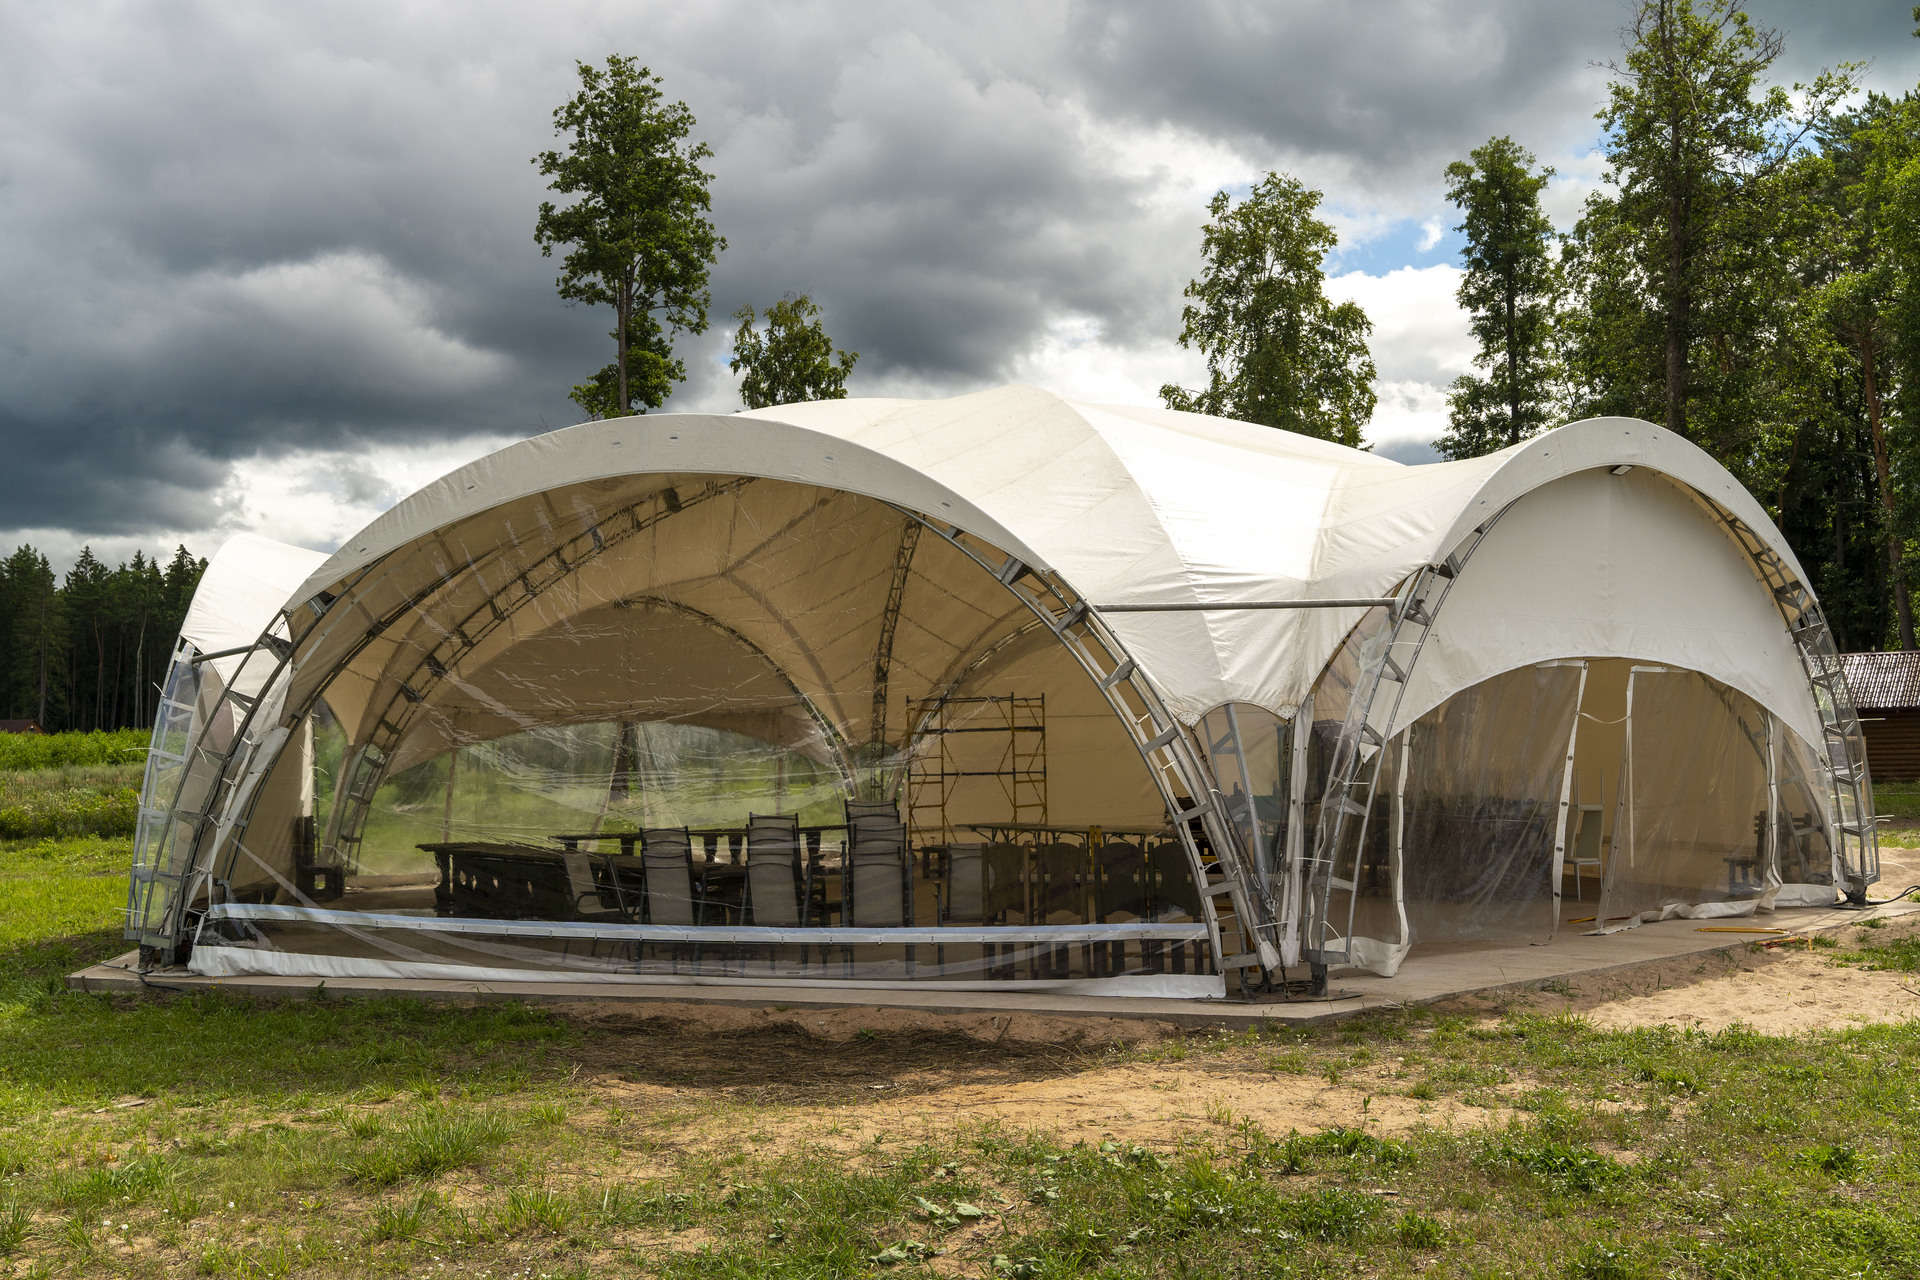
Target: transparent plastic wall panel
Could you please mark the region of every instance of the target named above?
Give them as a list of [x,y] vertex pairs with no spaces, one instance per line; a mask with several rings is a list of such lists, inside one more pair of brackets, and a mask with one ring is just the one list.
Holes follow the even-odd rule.
[[1377,939],[1356,949],[1356,921],[1365,899],[1377,891],[1370,877],[1379,838],[1368,839],[1386,747],[1401,693],[1452,578],[1424,569],[1401,587],[1394,607],[1372,609],[1351,634],[1314,689],[1314,735],[1321,741],[1314,753],[1325,772],[1311,848],[1304,863],[1305,913],[1301,955],[1312,964],[1359,963],[1391,970],[1398,958],[1380,952]]
[[1754,909],[1768,889],[1770,802],[1768,715],[1749,698],[1699,673],[1637,666],[1630,677],[1623,783],[1598,913],[1602,930],[1721,904],[1727,914]]
[[1207,714],[1199,727],[1221,804],[1247,848],[1254,851],[1260,874],[1270,885],[1280,873],[1285,855],[1290,814],[1292,749],[1290,724],[1263,708],[1249,704],[1228,704]]
[[1757,576],[1771,591],[1808,677],[1822,725],[1823,740],[1819,745],[1817,784],[1827,789],[1833,822],[1830,832],[1843,886],[1849,898],[1864,902],[1867,886],[1880,879],[1879,851],[1863,732],[1824,611],[1809,588],[1795,576],[1781,556],[1741,520],[1702,498],[1751,558]]
[[180,795],[196,733],[201,681],[191,645],[182,642],[176,649],[162,691],[143,779],[139,817],[135,835],[124,935],[128,940],[143,941],[158,928],[171,908],[180,873],[171,857],[176,829],[172,816]]
[[154,745],[144,786],[131,875],[126,935],[141,942],[142,964],[171,964],[191,929],[192,913],[211,902],[213,852],[208,836],[218,830],[226,806],[243,771],[239,757],[258,740],[249,736],[257,710],[285,664],[288,646],[270,630],[253,649],[217,661],[202,656],[184,641],[175,654],[156,720]]
[[424,921],[388,914],[356,913],[344,929],[333,913],[291,907],[220,904],[211,909],[195,950],[196,967],[220,977],[288,973],[383,977],[533,980],[562,972],[574,979],[688,981],[709,985],[790,981],[802,984],[884,986],[923,984],[971,990],[1132,985],[1142,995],[1219,995],[1222,989],[1205,923],[1190,921],[1090,927],[892,929],[729,927],[577,923],[548,925],[471,919]]
[[1560,820],[1569,743],[1580,701],[1584,668],[1572,664],[1514,670],[1457,694],[1404,731],[1410,765],[1404,792],[1404,886],[1412,942],[1547,938],[1555,932],[1559,874]]
[[[714,916],[689,928],[735,930],[802,913],[809,928],[1011,929],[1009,947],[1037,928],[1091,929],[1105,940],[1059,970],[1085,978],[1175,962],[1216,982],[1223,970],[1277,962],[1265,893],[1199,747],[1095,612],[1056,577],[921,515],[840,491],[761,480],[671,481],[637,477],[534,498],[392,555],[302,617],[276,742],[310,729],[307,771],[295,787],[276,745],[244,765],[253,800],[229,769],[214,872],[224,908],[302,911],[303,938],[357,912],[439,919],[484,918],[615,930],[658,923],[643,870],[648,830],[688,830],[699,895]],[[937,823],[919,822],[906,788],[930,736],[1008,731],[964,710],[1011,701],[1045,707],[1044,732],[1021,744],[1020,777],[1045,777],[1043,810],[969,750],[944,751],[954,784]],[[745,833],[755,818],[778,818],[796,826],[787,904],[770,906]],[[875,868],[846,826],[855,808],[879,804],[898,825]],[[1204,961],[1139,950],[1147,926],[1205,938]],[[992,851],[993,908],[976,910],[982,862],[951,851],[975,845]],[[876,906],[875,877],[891,884],[892,908]],[[560,947],[547,962],[565,967],[583,952]]]
[[1781,899],[1789,903],[1817,904],[1832,901],[1837,891],[1845,886],[1845,865],[1838,860],[1832,790],[1827,786],[1819,751],[1775,717],[1770,719],[1776,773],[1773,871],[1783,887]]

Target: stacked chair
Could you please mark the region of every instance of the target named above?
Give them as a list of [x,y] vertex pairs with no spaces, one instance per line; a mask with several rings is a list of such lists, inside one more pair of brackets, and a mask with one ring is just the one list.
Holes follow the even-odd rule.
[[[811,897],[803,863],[798,818],[790,815],[754,815],[749,816],[746,840],[746,889],[744,909],[751,924],[776,927],[804,927],[811,923]],[[769,969],[775,968],[778,946],[768,947]],[[806,966],[811,948],[802,948],[802,966]]]
[[[646,920],[651,923],[673,925],[696,925],[705,923],[705,902],[696,892],[692,868],[691,840],[686,828],[649,828],[642,832],[642,863]],[[698,949],[677,943],[671,950],[676,970],[681,956],[687,956],[698,964]]]
[[[847,863],[842,876],[842,922],[851,927],[901,927],[913,925],[913,882],[906,844],[906,829],[893,802],[847,802]],[[912,968],[914,949],[909,944],[905,953],[909,973]],[[851,951],[846,950],[847,964],[851,968]]]
[[[1013,844],[959,843],[947,845],[944,876],[938,901],[938,924],[1004,924],[1010,916],[1025,917],[1028,872],[1027,851]],[[1015,977],[1017,944],[1005,944],[1006,962],[1001,964],[1001,944],[981,943],[981,958],[988,977]],[[945,967],[945,945],[938,952],[937,963]]]

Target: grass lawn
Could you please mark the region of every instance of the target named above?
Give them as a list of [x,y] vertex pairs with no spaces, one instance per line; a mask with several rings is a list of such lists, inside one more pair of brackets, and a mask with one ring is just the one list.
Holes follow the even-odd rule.
[[[1577,1018],[1403,1014],[1318,1032],[1192,1037],[1087,1052],[924,1032],[819,1040],[793,1029],[721,1031],[498,1005],[460,1010],[401,1000],[257,1003],[217,996],[116,999],[65,993],[60,975],[118,950],[127,840],[83,838],[0,844],[0,1274],[60,1276],[688,1276],[1273,1276],[1804,1277],[1920,1276],[1920,1024],[1864,1026],[1791,1038],[1655,1028],[1606,1033]],[[1142,1140],[990,1103],[1117,1081],[1143,1098],[1185,1091],[1188,1120]],[[1826,954],[1837,963],[1914,971],[1920,947],[1862,928]],[[1287,1098],[1342,1122],[1267,1128],[1227,1098]],[[925,1119],[915,1110],[958,1097],[977,1100]]]

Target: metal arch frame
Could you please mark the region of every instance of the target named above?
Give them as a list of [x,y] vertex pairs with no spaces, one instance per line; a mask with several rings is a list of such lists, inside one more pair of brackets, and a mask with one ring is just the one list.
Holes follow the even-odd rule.
[[[146,882],[145,892],[140,894],[139,955],[141,968],[172,964],[187,927],[186,917],[204,887],[210,887],[215,852],[237,823],[242,830],[257,793],[257,776],[249,768],[262,740],[251,733],[259,707],[269,703],[294,654],[292,642],[276,632],[288,629],[284,614],[275,619],[243,656],[189,743],[173,794],[165,806],[142,807],[143,825],[149,812],[163,814],[165,841],[161,849],[173,871],[161,871],[158,860],[133,870],[129,879]],[[273,664],[257,695],[240,694],[235,687],[250,664],[264,653]],[[169,881],[175,890],[159,928],[152,928],[143,913],[150,911],[154,884]],[[193,779],[195,762],[210,766],[205,795],[193,806],[180,803]],[[208,740],[224,709],[232,708],[230,735],[224,748],[211,747]],[[133,912],[136,889],[130,885],[127,934],[134,934]],[[184,831],[188,841],[183,855],[178,845]]]
[[869,738],[861,748],[867,785],[875,792],[869,798],[880,798],[886,787],[875,787],[886,752],[885,738],[894,642],[922,526],[917,520],[909,519],[903,522],[900,539],[896,548],[887,597],[882,610],[881,633],[875,647]]
[[[1276,916],[1269,888],[1250,864],[1196,742],[1170,711],[1094,606],[1083,599],[1054,572],[1031,565],[958,528],[895,504],[889,504],[949,543],[1010,589],[1073,655],[1109,703],[1158,788],[1194,874],[1217,967],[1222,971],[1281,968]],[[1193,826],[1198,821],[1217,860],[1211,865],[1203,858]],[[1226,944],[1230,936],[1245,949],[1229,951]]]
[[1836,851],[1846,869],[1846,896],[1857,905],[1865,902],[1868,886],[1880,880],[1880,861],[1864,735],[1824,611],[1808,586],[1790,571],[1783,557],[1743,520],[1705,495],[1693,491],[1752,561],[1756,576],[1769,590],[1805,672],[1822,725],[1821,761],[1833,807],[1834,828],[1839,837]]
[[[1420,568],[1396,591],[1385,636],[1372,660],[1365,663],[1336,746],[1312,850],[1304,868],[1308,889],[1302,953],[1312,967],[1316,986],[1324,986],[1327,965],[1350,961],[1359,867],[1384,750],[1392,735],[1406,685],[1454,580],[1500,518],[1527,495],[1520,496],[1493,513],[1440,561]],[[1769,543],[1729,510],[1676,477],[1666,477],[1708,509],[1751,560],[1756,577],[1768,589],[1800,659],[1824,727],[1823,759],[1850,901],[1864,902],[1867,886],[1879,879],[1879,857],[1862,733],[1838,656],[1819,602]],[[1384,716],[1373,711],[1383,682],[1395,686]],[[1335,893],[1346,894],[1344,929],[1335,930]]]

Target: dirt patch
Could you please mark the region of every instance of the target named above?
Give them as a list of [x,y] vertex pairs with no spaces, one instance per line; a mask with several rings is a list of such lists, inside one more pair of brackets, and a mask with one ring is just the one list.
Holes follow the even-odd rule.
[[1421,1101],[1387,1092],[1383,1082],[1367,1078],[1334,1084],[1319,1078],[1271,1073],[1252,1066],[1228,1062],[1215,1065],[1136,1063],[1096,1068],[1067,1076],[1001,1085],[965,1085],[870,1103],[841,1119],[856,1121],[864,1134],[899,1138],[947,1131],[963,1125],[996,1124],[1050,1133],[1065,1140],[1111,1141],[1167,1149],[1210,1131],[1225,1139],[1249,1121],[1271,1136],[1348,1126],[1395,1134],[1420,1126],[1442,1127],[1485,1123],[1494,1113],[1448,1100]]
[[673,1091],[686,1088],[753,1102],[840,1102],[863,1099],[875,1091],[918,1092],[969,1083],[1006,1084],[1078,1070],[1110,1046],[1156,1042],[1179,1033],[1170,1025],[1146,1020],[971,1014],[949,1015],[875,1007],[826,1010],[748,1008],[690,1003],[635,1006],[611,1002],[563,1008],[561,1015],[593,1031],[573,1053],[584,1074],[625,1085]]
[[[1765,1034],[1784,1035],[1852,1023],[1901,1021],[1920,1016],[1920,975],[1869,970],[1834,963],[1835,950],[1811,947],[1805,939],[1794,939],[1757,948],[1679,958],[1621,973],[1571,981],[1564,990],[1525,992],[1503,1002],[1501,1008],[1580,1014],[1604,1029],[1624,1029],[1674,1023],[1710,1031],[1740,1023]],[[1842,951],[1867,942],[1881,943],[1920,934],[1920,916],[1904,916],[1873,930],[1850,928],[1839,930]],[[1485,1012],[1462,1001],[1443,1006],[1446,1012]]]

